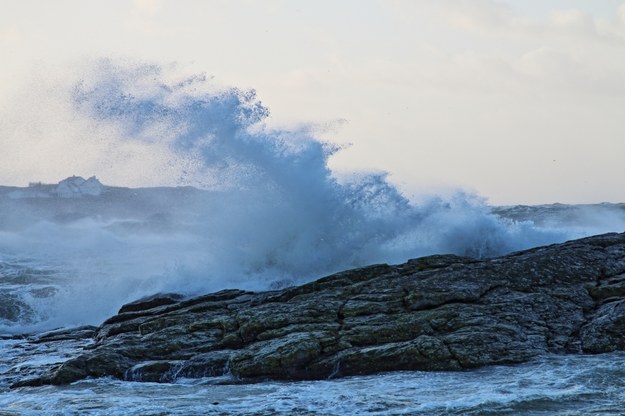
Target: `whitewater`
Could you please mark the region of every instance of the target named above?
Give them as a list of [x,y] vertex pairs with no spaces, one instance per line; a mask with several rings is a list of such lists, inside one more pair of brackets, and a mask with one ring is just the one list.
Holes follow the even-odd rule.
[[[283,131],[265,125],[270,112],[253,91],[219,86],[203,74],[182,75],[172,67],[101,60],[92,63],[75,78],[63,79],[38,90],[36,103],[27,100],[29,116],[14,113],[0,124],[0,142],[5,150],[19,149],[26,160],[44,160],[58,170],[69,164],[79,172],[66,172],[58,180],[72,174],[102,175],[110,179],[93,181],[83,192],[66,184],[85,179],[74,177],[58,183],[0,187],[0,415],[29,414],[490,414],[614,414],[623,404],[622,354],[594,357],[551,357],[517,367],[495,367],[464,373],[402,373],[315,382],[240,384],[211,384],[207,379],[158,385],[104,380],[83,381],[70,386],[8,390],[10,375],[19,367],[59,362],[81,345],[66,345],[64,350],[25,349],[19,335],[82,325],[98,325],[125,303],[157,292],[177,292],[188,296],[228,288],[263,290],[300,284],[337,271],[375,263],[397,263],[427,254],[450,253],[475,257],[488,257],[593,234],[625,230],[625,209],[616,203],[590,206],[490,207],[482,197],[460,191],[452,195],[409,199],[381,173],[333,173],[327,162],[341,147],[316,138],[314,127],[304,125]],[[45,155],[63,155],[57,160],[46,160]]]

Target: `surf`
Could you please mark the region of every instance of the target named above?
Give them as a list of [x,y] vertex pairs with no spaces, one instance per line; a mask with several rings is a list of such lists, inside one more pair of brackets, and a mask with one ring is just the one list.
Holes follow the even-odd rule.
[[[494,213],[482,197],[460,190],[451,196],[410,199],[389,182],[385,173],[356,173],[338,176],[327,164],[341,146],[316,138],[314,130],[303,125],[287,129],[269,128],[266,122],[271,112],[253,90],[221,86],[204,74],[187,74],[178,67],[103,59],[87,63],[74,74],[45,81],[30,100],[25,93],[20,111],[3,109],[7,116],[0,128],[2,145],[10,155],[23,154],[26,173],[46,176],[61,171],[101,178],[101,192],[68,199],[57,193],[14,198],[17,187],[0,194],[0,262],[3,266],[2,297],[15,299],[22,311],[0,317],[1,330],[16,332],[85,324],[97,324],[124,303],[149,294],[167,291],[192,294],[229,288],[260,290],[302,283],[333,272],[374,263],[397,263],[419,256],[442,253],[487,257],[585,235],[585,230],[539,225],[530,220],[516,220]],[[22,285],[8,284],[11,273],[22,273]],[[34,289],[47,291],[48,295],[37,297]],[[36,282],[42,272],[50,277]],[[50,190],[61,185],[51,180]]]

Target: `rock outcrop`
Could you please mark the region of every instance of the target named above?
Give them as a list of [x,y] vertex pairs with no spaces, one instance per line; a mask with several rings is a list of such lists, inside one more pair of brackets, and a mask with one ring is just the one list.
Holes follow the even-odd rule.
[[398,370],[459,370],[494,364],[523,362],[546,353],[598,353],[625,349],[625,234],[608,234],[525,251],[498,258],[478,260],[447,255],[419,258],[400,265],[376,265],[335,274],[304,285],[275,291],[256,293],[238,290],[227,290],[190,299],[171,294],[151,297],[125,306],[96,330],[94,343],[77,356],[63,363],[44,376],[20,381],[16,385],[64,384],[88,377],[110,376],[127,380],[168,382],[181,377],[205,377],[229,374],[238,379],[315,379]]

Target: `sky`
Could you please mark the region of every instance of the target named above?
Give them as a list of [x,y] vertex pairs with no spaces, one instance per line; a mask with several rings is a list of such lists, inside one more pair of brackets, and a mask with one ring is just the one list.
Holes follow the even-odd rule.
[[[53,86],[41,90],[31,99],[34,80],[71,70],[83,60],[107,57],[177,65],[190,73],[207,73],[220,85],[254,89],[271,112],[267,125],[282,128],[306,123],[317,127],[319,138],[345,147],[329,160],[337,176],[354,171],[389,172],[389,179],[410,197],[459,189],[479,194],[493,204],[625,202],[625,2],[621,0],[227,0],[56,0],[0,0],[0,184],[23,185],[33,180],[57,181],[70,174],[97,175],[106,183],[124,181],[63,158],[63,149],[73,142],[59,139],[64,133],[33,130],[37,117],[51,117],[43,104]],[[49,136],[52,150],[44,160],[29,157],[29,149],[37,143],[33,135]]]

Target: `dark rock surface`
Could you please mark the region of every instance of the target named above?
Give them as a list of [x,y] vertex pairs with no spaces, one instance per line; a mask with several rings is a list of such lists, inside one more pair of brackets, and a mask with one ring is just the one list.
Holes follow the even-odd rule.
[[290,379],[314,379],[397,370],[459,370],[494,364],[523,362],[546,353],[598,353],[625,349],[625,234],[608,234],[539,248],[492,259],[478,260],[447,255],[425,257],[394,266],[376,265],[335,274],[301,286],[261,293],[227,290],[189,299],[170,294],[148,298],[123,307],[119,314],[107,320],[95,332],[95,342],[78,355],[39,377],[19,381],[15,386],[68,383],[88,377],[111,376],[128,380],[168,382],[180,377],[220,376],[226,373],[243,380],[259,378]]

